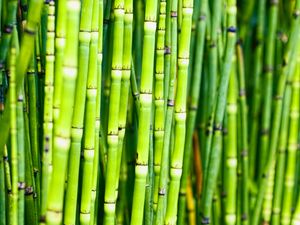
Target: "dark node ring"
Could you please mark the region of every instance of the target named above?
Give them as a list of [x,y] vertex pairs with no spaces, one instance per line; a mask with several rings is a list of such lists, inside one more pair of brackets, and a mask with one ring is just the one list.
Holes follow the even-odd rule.
[[12,193],[12,190],[11,189],[7,189],[7,193],[10,194]]
[[110,22],[110,20],[108,19],[104,19],[103,22],[105,24],[109,24]]
[[202,21],[206,19],[206,15],[202,14],[199,16],[199,21]]
[[28,10],[28,5],[26,3],[25,5],[21,5],[22,10],[25,12],[29,11]]
[[222,199],[223,198],[227,197],[227,192],[226,191],[222,191],[221,194]]
[[216,131],[222,131],[223,129],[222,125],[214,125],[213,130]]
[[174,105],[174,100],[168,100],[167,102],[167,106],[173,107]]
[[267,173],[263,173],[262,176],[264,178],[268,178],[269,175]]
[[216,47],[216,43],[214,42],[208,45],[210,46],[208,47],[212,48]]
[[42,215],[44,216],[40,216],[40,221],[41,223],[45,223],[46,221],[46,216]]
[[22,190],[25,189],[25,182],[18,182],[18,190]]
[[243,157],[248,156],[248,150],[247,149],[243,149],[241,152],[241,156]]
[[244,89],[240,89],[239,94],[240,98],[241,97],[246,95],[246,90]]
[[50,146],[46,145],[44,150],[46,154],[47,153],[49,152],[49,147]]
[[260,135],[268,135],[269,133],[269,129],[264,129],[263,130],[262,129],[260,133],[262,134]]
[[166,46],[164,50],[164,54],[171,54],[171,48]]
[[278,5],[279,1],[277,0],[271,0],[270,3],[270,5]]
[[177,12],[175,11],[171,11],[171,17],[177,17]]
[[159,190],[159,195],[164,196],[166,194],[166,190],[163,188]]
[[227,32],[234,33],[236,33],[237,29],[235,28],[237,27],[231,26],[227,28]]
[[31,30],[27,28],[25,28],[24,32],[30,35],[35,35],[36,33],[36,31],[35,30]]
[[25,195],[29,195],[33,194],[33,187],[31,186],[27,187],[25,189]]
[[9,24],[5,24],[7,25],[4,25],[4,33],[8,33],[8,34],[12,33],[13,29],[13,25]]
[[202,217],[201,223],[204,224],[210,224],[210,219],[207,217]]
[[8,156],[3,156],[3,160],[6,161],[8,161]]
[[49,4],[51,1],[52,0],[45,0],[45,4]]
[[246,213],[243,213],[242,215],[242,219],[241,217],[242,221],[244,221],[248,219],[248,217]]
[[211,134],[212,134],[212,130],[208,129],[207,129],[205,133],[206,133],[207,136]]
[[269,65],[265,65],[263,69],[263,70],[265,73],[270,72],[270,73],[274,71],[274,70],[273,66]]

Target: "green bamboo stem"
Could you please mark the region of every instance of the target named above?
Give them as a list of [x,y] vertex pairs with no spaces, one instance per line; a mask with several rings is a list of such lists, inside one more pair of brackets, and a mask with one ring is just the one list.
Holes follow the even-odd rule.
[[140,104],[140,94],[138,88],[137,80],[136,77],[136,73],[133,62],[135,60],[132,60],[131,71],[130,79],[130,83],[131,93],[134,100],[135,109],[137,117],[138,117]]
[[195,63],[192,73],[192,82],[190,94],[191,99],[189,105],[187,119],[187,128],[185,143],[185,147],[183,163],[183,172],[180,185],[180,196],[178,214],[178,220],[179,224],[183,224],[184,220],[185,211],[187,180],[190,172],[190,168],[192,149],[192,138],[195,127],[196,119],[198,108],[198,104],[200,95],[200,91],[202,72],[202,67],[204,47],[205,36],[206,22],[206,12],[208,1],[201,1],[200,8],[200,12],[199,21],[197,24],[196,42],[198,43],[195,52],[195,61],[198,63]]
[[264,74],[263,72],[264,79],[263,83],[265,87],[263,90],[262,111],[261,133],[259,142],[260,146],[260,159],[258,173],[261,177],[263,170],[264,166],[267,160],[268,154],[269,139],[270,133],[271,120],[271,116],[273,84],[273,77],[274,59],[275,35],[277,25],[278,9],[278,1],[270,1],[268,12],[268,18],[270,18],[268,22],[268,26],[265,47],[265,53],[263,62],[264,64]]
[[134,34],[134,38],[135,42],[134,49],[135,54],[134,57],[134,64],[136,68],[135,69],[138,78],[139,77],[141,76],[142,67],[142,63],[143,35],[143,29],[145,10],[145,1],[141,0],[138,0],[133,3],[135,3],[134,8],[135,9],[134,14],[134,21],[138,21],[135,23]]
[[7,55],[7,54],[9,51],[10,43],[13,31],[13,28],[16,23],[17,18],[16,17],[17,10],[18,6],[18,1],[16,0],[12,0],[8,1],[4,4],[7,4],[7,9],[6,7],[7,12],[3,26],[3,32],[1,36],[0,47],[0,69],[4,66]]
[[49,190],[46,220],[48,224],[60,224],[62,220],[64,192],[64,187],[65,177],[67,173],[67,164],[70,145],[71,139],[70,141],[73,111],[75,90],[76,84],[78,61],[77,57],[78,51],[78,40],[79,24],[80,2],[76,0],[69,0],[67,3],[67,22],[66,45],[63,67],[63,71],[64,95],[61,96],[61,107],[57,127],[54,131],[53,154],[53,169],[51,182],[49,188]]
[[161,159],[163,147],[164,131],[164,125],[165,117],[164,110],[165,112],[164,91],[164,61],[165,43],[166,9],[166,0],[161,0],[159,4],[160,4],[159,9],[159,14],[157,31],[156,52],[155,78],[154,97],[154,103],[155,107],[154,112],[154,172],[155,176],[154,181],[154,188],[153,192],[155,193],[153,201],[153,206],[155,211],[156,211],[158,199],[158,195],[155,194],[158,193],[159,180],[159,176],[161,165]]
[[295,184],[294,182],[295,178],[297,152],[297,147],[299,127],[299,113],[300,91],[299,93],[300,85],[299,87],[300,81],[299,76],[300,72],[299,61],[300,59],[298,51],[297,54],[297,63],[293,77],[292,86],[292,95],[289,116],[289,127],[288,132],[289,134],[287,146],[287,158],[286,167],[283,190],[284,192],[282,203],[281,224],[285,225],[286,224],[290,224],[291,220],[292,207],[292,201]]
[[299,15],[298,11],[300,8],[300,1],[297,0],[295,4],[294,16],[292,22],[289,39],[286,47],[284,53],[282,67],[278,80],[274,102],[274,108],[273,113],[274,111],[273,125],[271,135],[269,151],[269,157],[265,165],[263,174],[260,181],[258,195],[256,201],[254,210],[252,215],[252,219],[251,223],[254,225],[258,225],[259,221],[259,216],[260,212],[266,184],[268,175],[270,171],[271,167],[275,160],[277,143],[279,132],[280,121],[282,110],[282,97],[284,93],[286,81],[291,69],[290,62],[291,58],[293,58],[294,53],[293,49],[295,48],[295,44],[299,34]]
[[171,2],[172,1],[168,0],[166,2],[166,10],[165,29],[165,44],[164,63],[164,95],[165,113],[166,113],[168,98],[170,78],[170,74],[171,56],[171,28],[172,30],[171,23],[172,18],[171,15]]
[[295,225],[299,224],[300,220],[300,196],[298,196],[298,197],[294,213],[292,217],[291,224],[291,225]]
[[10,75],[9,80],[9,90],[10,106],[9,104],[10,110],[10,138],[11,146],[10,144],[11,166],[11,176],[12,176],[11,180],[12,186],[10,195],[11,195],[9,203],[9,224],[14,225],[18,225],[18,170],[17,135],[17,121],[16,108],[17,102],[16,83],[16,50],[14,47],[10,49],[9,60]]
[[[29,62],[32,58],[35,34],[37,27],[39,23],[42,5],[43,1],[41,0],[33,0],[29,7],[28,16],[28,20],[25,26],[24,31],[22,38],[20,52],[17,58],[17,62],[23,62],[16,69],[16,86],[17,94],[20,89],[23,83],[24,78]],[[2,131],[3,135],[0,141],[0,149],[3,149],[7,139],[8,135],[9,127],[7,121],[9,121],[9,110],[4,110],[2,118],[0,118],[0,125],[3,129]],[[9,101],[10,100],[6,99],[5,105],[9,105]]]
[[3,150],[1,150],[0,165],[0,221],[1,225],[5,225],[6,223],[6,204],[7,200],[6,196],[5,181],[5,174],[4,165]]
[[[154,218],[153,197],[154,187],[153,189],[154,181],[154,148],[153,144],[154,140],[153,136],[153,122],[154,114],[152,111],[152,119],[150,127],[150,134],[149,153],[149,159],[148,164],[149,166],[148,171],[146,184],[145,199],[145,213],[144,224],[147,225],[153,225]],[[154,110],[154,106],[152,109]]]
[[165,49],[166,53],[165,57],[166,63],[165,72],[166,78],[165,82],[169,81],[168,85],[164,87],[167,91],[167,105],[165,117],[164,132],[163,149],[161,159],[161,167],[159,177],[159,182],[158,193],[153,193],[158,195],[158,199],[156,215],[155,222],[156,225],[160,225],[164,224],[164,220],[166,211],[167,197],[167,187],[169,175],[169,156],[172,148],[171,145],[171,138],[173,122],[174,109],[175,87],[177,64],[177,48],[178,44],[177,29],[177,14],[178,4],[177,0],[173,1],[167,1],[167,13],[166,15],[168,19],[168,15],[171,17],[170,22],[166,19]]
[[41,222],[45,221],[47,206],[47,200],[48,190],[52,167],[51,168],[52,156],[53,130],[53,99],[54,85],[53,87],[54,78],[55,48],[55,8],[54,1],[50,1],[48,4],[48,8],[47,35],[46,54],[45,77],[45,84],[44,91],[45,95],[44,104],[43,127],[43,142],[42,165],[42,172],[41,195]]
[[184,147],[186,131],[186,108],[187,86],[188,75],[189,59],[190,48],[191,30],[192,23],[193,5],[193,1],[188,0],[184,0],[182,4],[182,23],[181,32],[179,40],[178,55],[178,64],[177,83],[177,87],[175,97],[174,115],[175,123],[174,127],[175,131],[174,149],[171,155],[170,172],[170,182],[167,199],[167,203],[165,220],[165,224],[176,224],[177,216],[177,205],[179,194],[180,185],[180,181],[182,173],[182,168],[184,151]]
[[103,0],[99,0],[98,7],[99,12],[98,13],[98,34],[97,57],[97,87],[96,106],[96,110],[95,139],[95,152],[93,166],[92,188],[91,195],[91,216],[90,225],[97,224],[98,220],[98,205],[97,207],[98,202],[97,200],[99,196],[99,189],[98,180],[100,177],[100,173],[102,170],[104,174],[105,161],[103,157],[103,147],[100,142],[102,137],[100,137],[100,127],[101,123],[100,114],[101,102],[102,68],[102,60],[103,56],[102,52],[103,46],[102,42],[103,40]]
[[88,75],[89,63],[90,46],[91,38],[92,10],[93,0],[84,1],[82,5],[82,11],[80,19],[79,43],[78,56],[78,76],[76,82],[76,87],[74,107],[74,112],[72,120],[71,145],[70,152],[70,157],[68,171],[68,184],[66,194],[65,212],[64,223],[67,224],[74,224],[76,220],[78,187],[79,168],[81,151],[82,141],[84,133],[84,114],[86,109],[87,79]]
[[152,87],[154,72],[154,56],[156,28],[157,6],[157,1],[146,0],[145,5],[145,11],[144,30],[143,45],[142,68],[141,76],[140,97],[139,119],[138,130],[137,156],[135,170],[135,175],[132,212],[131,221],[131,225],[141,225],[143,221],[145,194],[146,179],[148,171],[148,156],[149,148],[151,112],[152,104]]
[[111,75],[110,94],[109,98],[108,119],[107,137],[108,149],[107,167],[106,174],[104,204],[104,224],[106,225],[115,224],[116,199],[117,201],[116,191],[118,162],[118,137],[119,133],[118,129],[119,125],[119,118],[121,86],[123,58],[124,32],[124,16],[125,12],[124,7],[124,0],[119,0],[114,2],[113,9],[114,17],[113,32],[114,42],[113,40]]
[[25,114],[25,134],[27,134],[25,138],[25,224],[31,224],[36,225],[38,224],[37,207],[35,199],[36,192],[35,194],[34,179],[32,160],[32,157],[30,149],[30,142],[29,133],[26,133],[27,132],[29,131],[29,125],[27,115]]
[[40,198],[40,164],[39,143],[38,122],[37,95],[38,91],[37,80],[37,73],[35,64],[34,57],[33,57],[28,69],[27,73],[28,91],[28,97],[29,119],[29,125],[30,139],[32,155],[33,166],[34,178],[38,197]]
[[64,54],[66,45],[67,19],[67,0],[61,0],[57,2],[56,22],[55,33],[55,56],[54,83],[53,104],[53,108],[54,130],[56,129],[55,127],[58,121],[60,108],[61,102],[60,104],[63,82],[62,84],[63,64]]
[[265,0],[262,0],[257,2],[257,21],[258,19],[256,30],[256,38],[255,36],[256,46],[254,56],[255,61],[254,64],[254,75],[253,99],[250,106],[250,114],[251,120],[249,134],[249,176],[254,179],[256,167],[255,169],[257,146],[258,139],[257,135],[259,128],[259,115],[261,106],[260,101],[261,103],[261,88],[262,76],[261,78],[262,69],[263,51],[264,45],[263,41],[264,29],[265,19],[264,21],[265,9]]
[[[202,224],[209,224],[210,222],[211,207],[213,195],[213,191],[217,181],[217,177],[220,165],[221,155],[222,136],[221,135],[223,119],[226,106],[226,98],[228,87],[230,71],[232,60],[232,56],[234,51],[234,47],[236,36],[235,31],[236,33],[236,2],[231,0],[227,2],[227,37],[221,76],[220,79],[220,85],[218,95],[217,97],[216,112],[214,123],[214,133],[212,141],[211,154],[209,158],[207,174],[203,179],[206,179],[204,188],[203,193],[204,198],[203,201],[203,215]],[[204,153],[207,154],[208,152]]]
[[17,141],[18,161],[18,224],[22,225],[23,223],[24,225],[24,218],[25,214],[24,211],[25,207],[24,202],[25,179],[25,164],[24,149],[25,151],[24,142],[25,138],[24,127],[23,103],[23,95],[19,94],[18,98],[17,109]]
[[226,225],[232,225],[236,224],[237,219],[236,215],[237,183],[237,121],[237,115],[238,107],[237,102],[238,88],[236,78],[236,73],[235,69],[236,69],[235,63],[236,59],[233,57],[232,67],[230,76],[228,93],[227,100],[227,128],[228,134],[226,143],[225,148],[225,156],[226,158],[224,176],[224,185],[226,197],[225,206],[225,216],[224,220]]
[[97,88],[98,84],[97,67],[98,40],[98,34],[99,12],[99,0],[93,0],[91,32],[91,38],[89,56],[88,72],[87,81],[85,121],[84,127],[83,154],[83,164],[82,183],[80,213],[80,224],[90,224],[91,216],[91,202],[93,170],[94,163],[96,138],[95,128],[96,120],[96,110]]
[[[292,82],[291,78],[293,77],[289,76],[289,80],[287,83],[286,89],[284,95],[283,104],[283,108],[280,127],[280,132],[278,144],[276,168],[275,177],[274,196],[272,208],[272,218],[271,222],[275,225],[280,223],[280,219],[282,203],[284,177],[286,161],[286,150],[288,134],[289,118],[290,105],[292,92],[292,88],[291,86]],[[294,71],[296,60],[291,62],[291,67],[292,67],[291,71]]]
[[120,95],[119,118],[119,122],[118,147],[117,160],[116,183],[116,196],[118,196],[119,179],[121,163],[123,147],[124,147],[124,142],[126,127],[127,115],[128,103],[130,83],[131,68],[132,62],[132,55],[131,51],[132,47],[133,25],[133,0],[125,0],[124,8],[125,12],[124,19],[124,31],[123,56],[122,69],[121,88]]
[[238,43],[237,48],[237,54],[238,70],[239,92],[239,109],[240,113],[241,135],[241,143],[240,147],[241,147],[240,151],[241,156],[242,176],[242,224],[249,224],[249,187],[248,183],[249,177],[249,173],[248,150],[248,121],[246,95],[246,84],[245,79],[244,62],[244,58],[241,46]]

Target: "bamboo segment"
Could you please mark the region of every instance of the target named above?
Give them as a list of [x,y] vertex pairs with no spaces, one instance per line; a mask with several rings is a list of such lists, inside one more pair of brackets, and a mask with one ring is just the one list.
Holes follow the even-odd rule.
[[209,178],[205,184],[203,192],[204,197],[203,202],[204,209],[203,214],[202,224],[209,224],[210,222],[211,207],[214,187],[216,186],[217,177],[220,165],[221,147],[222,142],[221,137],[222,125],[226,103],[226,98],[228,87],[230,70],[231,66],[232,58],[236,36],[236,2],[231,0],[227,2],[228,4],[227,13],[228,17],[227,22],[227,39],[223,65],[222,70],[219,90],[217,99],[216,108],[216,113],[214,123],[214,132],[211,149],[211,154],[209,158],[208,167],[208,172],[204,179]]
[[114,224],[115,222],[116,198],[117,200],[116,191],[118,162],[118,137],[119,133],[118,129],[119,125],[119,114],[122,71],[124,35],[124,17],[125,13],[124,6],[124,1],[120,0],[114,2],[113,8],[114,20],[113,35],[114,39],[112,53],[113,51],[112,59],[110,92],[109,101],[108,124],[107,132],[108,154],[106,177],[105,187],[104,220],[104,225]]
[[42,165],[42,172],[41,195],[41,220],[44,221],[46,216],[48,190],[52,167],[51,166],[52,159],[53,127],[53,96],[54,88],[53,83],[54,79],[55,47],[55,8],[54,1],[48,2],[48,11],[47,34],[46,55],[45,88],[44,110],[43,121],[43,142]]
[[156,33],[157,1],[147,0],[145,3],[145,9],[144,32],[143,45],[142,68],[141,76],[140,97],[139,119],[138,130],[137,156],[136,160],[133,199],[133,207],[131,219],[131,225],[141,225],[143,221],[143,216],[144,212],[143,207],[145,199],[145,188],[148,169],[148,155],[149,149],[151,112],[152,104],[152,86],[154,73],[153,69],[154,65],[155,35]]
[[175,123],[174,127],[175,131],[174,149],[171,155],[170,170],[170,182],[167,199],[167,204],[165,220],[165,224],[176,224],[177,216],[177,205],[179,194],[180,185],[180,181],[182,173],[182,169],[184,149],[185,138],[186,132],[186,105],[187,87],[188,73],[189,59],[190,47],[191,31],[192,21],[193,5],[193,1],[186,0],[182,2],[182,20],[181,35],[179,40],[178,55],[177,87],[175,96],[174,117]]
[[63,65],[63,73],[64,93],[61,97],[61,107],[57,127],[54,131],[53,154],[53,169],[51,183],[49,187],[49,200],[47,206],[47,213],[46,218],[47,224],[60,224],[62,221],[63,211],[64,189],[65,176],[67,175],[67,164],[70,145],[72,117],[73,114],[74,98],[76,83],[78,62],[77,58],[78,48],[78,38],[77,34],[79,30],[79,22],[80,2],[76,0],[69,0],[67,3],[67,27],[66,42],[65,57]]

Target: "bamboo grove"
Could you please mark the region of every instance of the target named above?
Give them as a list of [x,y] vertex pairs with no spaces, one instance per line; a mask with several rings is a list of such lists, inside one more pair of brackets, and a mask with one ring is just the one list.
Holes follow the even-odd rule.
[[205,225],[300,225],[300,0],[50,0],[0,0],[0,225],[97,225]]

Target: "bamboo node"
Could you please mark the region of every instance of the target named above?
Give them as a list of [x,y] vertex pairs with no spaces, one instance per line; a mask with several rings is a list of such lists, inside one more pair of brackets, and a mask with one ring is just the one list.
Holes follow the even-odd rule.
[[210,224],[210,219],[207,217],[202,217],[201,223],[204,224]]

